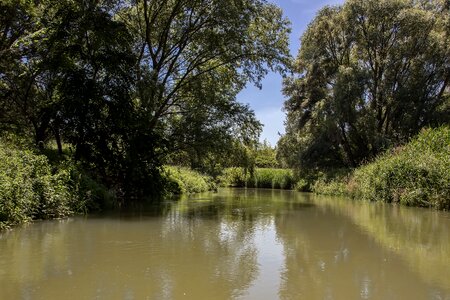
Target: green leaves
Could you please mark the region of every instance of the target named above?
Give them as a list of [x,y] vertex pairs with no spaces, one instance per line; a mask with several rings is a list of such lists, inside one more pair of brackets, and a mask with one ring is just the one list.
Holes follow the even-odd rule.
[[449,117],[442,117],[441,110],[448,94],[450,58],[447,47],[441,47],[448,38],[448,32],[443,25],[448,18],[437,1],[432,1],[434,5],[423,5],[401,0],[387,1],[369,1],[349,0],[343,6],[322,8],[302,38],[302,45],[295,66],[296,76],[285,81],[284,92],[288,99],[285,105],[287,113],[287,133],[281,145],[291,143],[298,149],[295,154],[301,165],[311,167],[328,167],[331,161],[334,166],[346,165],[354,167],[385,149],[405,142],[426,125],[450,122]]
[[2,142],[0,145],[0,229],[4,227],[29,221],[33,219],[42,219],[62,217],[69,215],[71,212],[70,202],[72,196],[68,188],[69,176],[63,171],[53,174],[49,164],[45,156],[41,155],[35,155],[30,151],[18,150],[11,146],[7,145]]
[[420,134],[405,146],[379,156],[375,161],[363,167],[356,169],[351,178],[352,192],[355,197],[386,202],[399,202],[403,204],[417,206],[429,206],[441,209],[448,209],[450,205],[450,130],[448,127],[422,130]]
[[209,165],[204,169],[217,169],[209,162],[214,157],[222,157],[238,143],[244,148],[254,147],[261,131],[261,125],[250,108],[237,102],[236,95],[249,82],[259,84],[268,69],[284,72],[289,61],[288,38],[289,26],[280,9],[262,0],[223,1],[213,0],[186,0],[60,1],[48,0],[35,2],[14,0],[0,3],[0,8],[7,13],[0,15],[0,105],[5,108],[0,113],[0,129],[33,139],[36,146],[42,148],[55,140],[61,153],[63,142],[71,144],[74,150],[73,156],[109,186],[114,186],[121,195],[127,194],[134,198],[143,198],[159,191],[164,181],[159,170],[170,152],[178,151],[191,157],[194,165]]

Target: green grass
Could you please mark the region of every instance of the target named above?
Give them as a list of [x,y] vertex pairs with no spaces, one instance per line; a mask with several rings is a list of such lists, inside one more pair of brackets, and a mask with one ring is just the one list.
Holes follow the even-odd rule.
[[318,194],[329,195],[348,195],[347,183],[349,179],[351,173],[351,169],[334,169],[332,170],[328,170],[325,172],[319,172],[314,178],[311,182],[310,187],[312,191]]
[[203,192],[216,189],[216,186],[213,180],[210,176],[204,175],[188,168],[175,166],[164,166],[164,173],[166,174],[166,178],[168,182],[167,187],[167,192],[170,194],[190,194]]
[[440,128],[423,130],[419,135],[406,145],[383,154],[371,163],[355,170],[348,183],[348,189],[351,194],[358,198],[388,202],[399,202],[406,205],[417,206],[435,207],[439,209],[450,209],[450,127],[441,127]]
[[238,168],[227,168],[219,178],[220,184],[224,186],[241,187],[258,188],[289,189],[294,189],[295,181],[293,171],[289,169],[265,168],[256,168],[252,175],[248,170],[247,172],[242,168]]
[[52,155],[51,149],[42,153],[30,150],[31,146],[0,140],[0,230],[16,225],[38,219],[62,218],[77,213],[82,213],[112,206],[116,198],[113,192],[87,173],[82,167],[67,156]]
[[336,176],[332,179],[318,178],[313,187],[313,191],[320,194],[343,195],[349,195],[358,199],[373,201],[381,201],[389,203],[397,202],[406,205],[413,206],[434,207],[438,209],[450,209],[450,127],[445,126],[434,129],[425,129],[409,143],[401,147],[396,148],[381,155],[372,162],[358,168],[347,175]]

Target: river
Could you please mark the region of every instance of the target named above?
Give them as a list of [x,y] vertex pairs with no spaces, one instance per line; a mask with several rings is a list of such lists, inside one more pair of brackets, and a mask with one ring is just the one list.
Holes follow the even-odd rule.
[[450,299],[450,213],[430,210],[356,201],[344,198],[319,196],[291,191],[244,189],[222,189],[217,193],[204,193],[151,207],[59,220],[37,222],[0,233],[0,299],[212,299]]

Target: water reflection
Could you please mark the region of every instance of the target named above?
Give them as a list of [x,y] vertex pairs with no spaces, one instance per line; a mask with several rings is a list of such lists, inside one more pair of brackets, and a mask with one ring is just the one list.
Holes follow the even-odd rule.
[[370,204],[352,201],[342,198],[316,197],[316,202],[320,204],[321,209],[332,213],[346,216],[361,230],[375,240],[378,244],[400,256],[410,269],[419,274],[422,278],[430,283],[438,283],[442,288],[450,290],[450,214],[447,212],[390,205],[381,203]]
[[285,250],[285,269],[283,273],[283,282],[280,291],[281,299],[297,299],[299,294],[305,299],[427,299],[430,291],[427,285],[413,272],[409,272],[396,254],[379,247],[376,241],[368,237],[354,225],[352,221],[337,214],[331,214],[320,210],[313,214],[304,214],[279,220],[276,224],[279,235],[284,242]]
[[263,190],[228,189],[216,194],[202,194],[157,206],[135,208],[105,215],[49,222],[41,222],[6,232],[2,232],[0,238],[0,299],[278,299],[390,299],[395,298],[430,299],[444,299],[450,296],[449,272],[450,266],[449,214],[423,210],[415,210],[353,202],[346,199],[318,197],[294,192]]

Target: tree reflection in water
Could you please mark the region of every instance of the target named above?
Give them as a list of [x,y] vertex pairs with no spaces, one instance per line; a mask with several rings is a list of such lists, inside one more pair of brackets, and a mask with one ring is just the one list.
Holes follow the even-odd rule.
[[450,219],[448,214],[425,210],[409,209],[369,203],[354,202],[347,199],[320,197],[288,191],[227,189],[215,194],[202,194],[157,206],[136,208],[103,215],[49,222],[39,222],[1,234],[0,241],[0,299],[78,299],[82,298],[119,299],[322,299],[348,299],[421,298],[436,299],[450,296],[449,276],[450,242],[449,235]]

